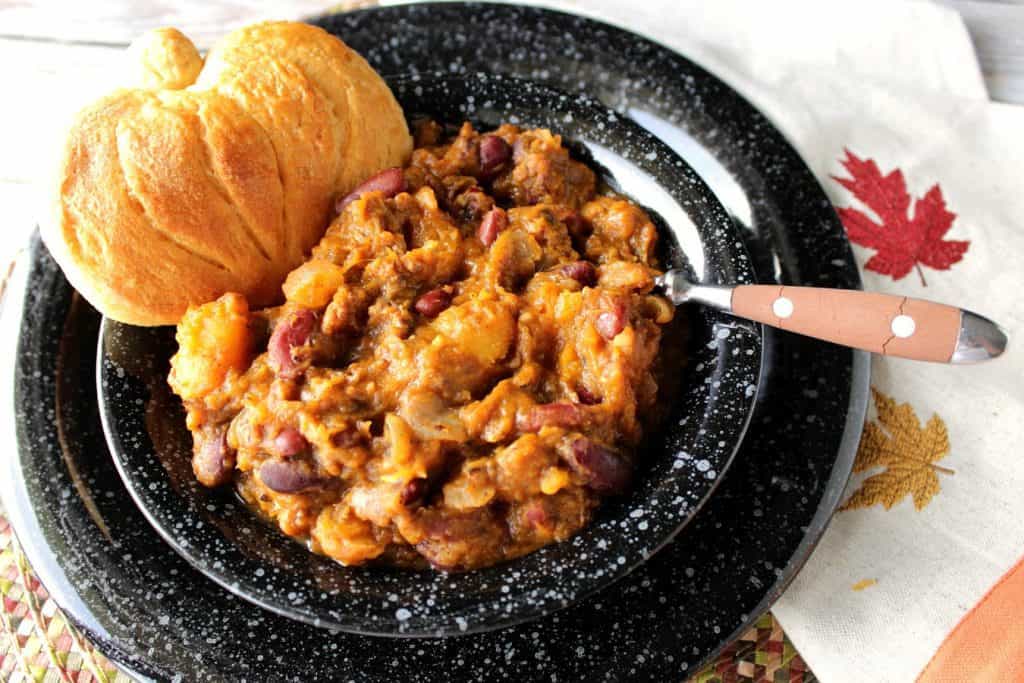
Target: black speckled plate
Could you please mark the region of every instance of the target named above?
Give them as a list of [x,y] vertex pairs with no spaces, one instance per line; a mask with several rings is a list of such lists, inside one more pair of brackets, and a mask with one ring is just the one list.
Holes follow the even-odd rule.
[[[0,463],[0,490],[9,516],[39,577],[68,615],[115,660],[144,677],[183,680],[673,680],[686,676],[766,610],[799,569],[827,524],[848,476],[867,405],[868,355],[767,329],[756,409],[744,443],[713,496],[678,537],[629,576],[569,608],[534,621],[498,631],[440,639],[386,639],[329,632],[260,610],[208,581],[167,548],[130,499],[105,448],[94,388],[99,317],[77,297],[37,240],[14,271],[5,297],[2,382],[15,389],[0,393],[0,414],[9,417],[6,456]],[[546,82],[570,92],[585,90],[651,130],[685,157],[719,196],[739,228],[760,281],[857,288],[860,280],[841,227],[815,178],[772,125],[726,85],[677,54],[627,32],[583,18],[527,7],[446,4],[391,7],[326,18],[320,22],[343,37],[385,73],[487,70]]]
[[[685,366],[680,353],[665,352],[677,365],[669,370],[676,388],[664,390],[662,401],[669,406],[663,428],[650,435],[641,451],[639,478],[630,495],[604,504],[591,524],[571,539],[492,568],[455,575],[361,567],[347,568],[317,555],[263,523],[229,491],[214,492],[197,485],[190,471],[191,441],[178,400],[170,395],[166,380],[174,345],[172,328],[137,328],[104,320],[98,359],[99,402],[108,444],[127,489],[162,536],[192,564],[225,588],[277,613],[325,627],[375,635],[457,635],[511,625],[562,608],[624,576],[668,541],[694,514],[713,489],[738,448],[752,411],[761,364],[761,327],[705,308],[687,311]],[[485,131],[505,122],[552,129],[604,174],[606,182],[650,208],[661,224],[666,257],[673,266],[690,269],[691,277],[710,284],[752,282],[750,261],[732,223],[713,193],[673,150],[632,121],[592,100],[505,75],[452,75],[444,73],[392,80],[393,90],[409,116],[425,115],[454,126],[469,118]],[[662,348],[684,345],[680,334],[669,333]]]

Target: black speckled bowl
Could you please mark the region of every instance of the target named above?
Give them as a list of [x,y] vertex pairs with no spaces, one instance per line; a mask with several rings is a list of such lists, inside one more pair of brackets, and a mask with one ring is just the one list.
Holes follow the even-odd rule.
[[[0,300],[0,435],[0,498],[34,571],[72,623],[118,665],[145,681],[332,681],[432,683],[436,681],[683,681],[755,623],[799,572],[842,500],[868,405],[870,354],[767,328],[763,331],[763,362],[753,417],[740,450],[709,500],[674,540],[625,578],[564,610],[517,626],[455,638],[379,638],[324,630],[259,608],[212,583],[169,548],[138,510],[116,471],[102,432],[95,385],[100,316],[74,292],[36,234],[17,261]],[[383,74],[484,71],[511,74],[593,96],[654,132],[693,164],[728,209],[762,283],[860,288],[859,274],[846,235],[822,187],[782,134],[742,96],[694,62],[636,34],[580,16],[526,6],[449,2],[399,5],[321,16],[313,21],[340,36]]]
[[[169,356],[175,351],[172,328],[141,329],[104,320],[97,366],[99,402],[108,444],[128,491],[162,537],[194,566],[230,591],[274,612],[329,628],[374,635],[423,636],[469,633],[506,626],[562,608],[629,573],[674,536],[709,496],[739,446],[753,408],[761,364],[760,326],[699,309],[686,310],[688,341],[668,338],[664,344],[686,344],[688,361],[678,367],[679,388],[665,399],[671,404],[663,428],[647,441],[637,483],[630,496],[604,504],[592,524],[573,538],[497,567],[456,575],[375,568],[347,568],[315,554],[260,521],[229,491],[209,491],[196,483],[190,469],[190,441],[180,403],[166,385]],[[728,215],[696,173],[670,148],[630,120],[588,98],[510,77],[478,74],[456,75],[415,75],[390,82],[409,117],[425,115],[450,124],[468,119],[485,129],[504,122],[545,127],[562,134],[576,154],[600,170],[611,185],[647,207],[662,226],[665,261],[708,283],[752,282],[752,271],[746,252]]]

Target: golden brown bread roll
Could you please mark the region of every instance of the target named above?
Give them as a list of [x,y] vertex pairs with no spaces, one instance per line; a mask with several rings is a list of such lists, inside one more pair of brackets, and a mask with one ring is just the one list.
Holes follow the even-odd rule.
[[66,140],[52,207],[55,213],[43,226],[43,238],[73,285],[101,312],[120,321],[142,325],[175,324],[189,305],[207,302],[228,291],[243,293],[256,308],[280,298],[280,284],[324,233],[335,199],[381,168],[404,164],[411,151],[411,141],[402,111],[385,83],[360,56],[323,30],[303,23],[274,22],[254,25],[231,33],[210,51],[203,66],[189,39],[172,29],[148,35],[133,50],[141,62],[140,87],[115,91],[79,113]]

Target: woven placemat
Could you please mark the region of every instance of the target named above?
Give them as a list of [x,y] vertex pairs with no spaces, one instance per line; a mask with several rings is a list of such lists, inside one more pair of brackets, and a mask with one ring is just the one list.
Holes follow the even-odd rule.
[[[34,575],[6,518],[0,509],[0,592],[3,601],[0,617],[3,632],[0,641],[0,679],[9,683],[132,683],[133,679],[122,673],[101,654],[70,624]],[[760,618],[755,626],[723,651],[715,662],[691,679],[695,683],[737,683],[769,681],[777,683],[809,683],[816,680],[772,616],[768,614]]]

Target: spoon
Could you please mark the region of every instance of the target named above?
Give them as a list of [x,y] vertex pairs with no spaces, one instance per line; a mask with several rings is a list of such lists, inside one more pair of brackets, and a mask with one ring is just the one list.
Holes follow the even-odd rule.
[[670,270],[655,279],[656,285],[675,305],[696,302],[750,320],[795,333],[874,353],[917,360],[957,364],[975,363],[998,357],[1005,351],[1007,336],[993,321],[970,311],[921,299],[861,291],[779,285],[714,286],[694,284],[682,270]]

